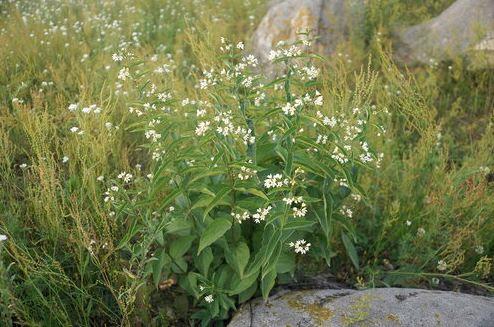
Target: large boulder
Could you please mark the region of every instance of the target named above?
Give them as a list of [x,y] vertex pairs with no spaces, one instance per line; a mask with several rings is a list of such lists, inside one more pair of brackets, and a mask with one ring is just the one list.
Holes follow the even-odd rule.
[[[395,47],[395,59],[399,62],[407,64],[428,64],[466,55],[478,66],[488,66],[494,64],[494,0],[457,0],[437,17],[417,25],[398,29],[393,32]],[[294,42],[297,38],[297,33],[309,28],[318,39],[313,50],[322,55],[329,55],[335,52],[339,44],[347,40],[352,31],[358,30],[365,22],[365,0],[272,0],[268,6],[268,12],[261,21],[252,38],[252,47],[254,52],[265,64],[266,72],[270,72],[272,68],[267,61],[268,53],[281,41]]]
[[266,303],[260,299],[254,300],[242,306],[230,322],[229,327],[243,327],[302,326],[306,327],[313,326],[376,326],[383,327],[387,326],[414,327],[424,326],[473,327],[494,327],[494,299],[485,297],[452,292],[415,289],[383,288],[359,291],[326,289],[298,291],[284,291],[270,297]]
[[469,55],[474,57],[480,52],[490,57],[494,48],[492,41],[494,30],[494,0],[457,0],[437,17],[417,25],[400,30],[396,34],[397,38],[396,59],[409,64],[422,63],[426,64],[456,57],[460,55]]
[[270,2],[268,11],[261,21],[252,38],[252,45],[254,52],[261,60],[261,62],[267,62],[268,53],[281,41],[292,42],[298,40],[298,33],[310,29],[313,35],[319,38],[315,44],[317,52],[324,54],[330,54],[335,50],[338,43],[347,39],[352,26],[360,24],[363,20],[364,9],[363,0],[281,0]]

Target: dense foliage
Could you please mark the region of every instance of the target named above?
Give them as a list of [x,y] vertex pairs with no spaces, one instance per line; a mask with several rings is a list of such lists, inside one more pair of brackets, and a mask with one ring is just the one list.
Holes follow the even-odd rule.
[[2,326],[175,325],[225,323],[238,305],[257,295],[266,297],[277,284],[294,283],[301,277],[329,271],[341,282],[355,287],[412,286],[492,292],[494,243],[493,125],[494,77],[491,70],[470,71],[464,58],[408,69],[393,64],[390,31],[398,22],[414,23],[441,12],[451,1],[371,1],[366,8],[366,25],[356,26],[349,41],[339,45],[336,55],[322,58],[312,53],[309,33],[293,44],[282,44],[269,55],[276,73],[265,75],[260,64],[250,53],[247,40],[266,9],[264,0],[106,1],[64,2],[50,1],[0,1],[0,70],[0,320]]

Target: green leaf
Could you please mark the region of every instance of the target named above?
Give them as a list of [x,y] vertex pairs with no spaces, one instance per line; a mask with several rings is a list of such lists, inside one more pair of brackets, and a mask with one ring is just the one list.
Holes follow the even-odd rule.
[[184,236],[186,237],[181,237],[178,239],[172,242],[170,246],[170,256],[173,258],[177,258],[181,257],[188,251],[191,246],[193,241],[195,238],[195,236]]
[[153,262],[153,281],[156,288],[157,288],[161,280],[161,277],[164,266],[170,263],[171,259],[165,251],[164,252],[163,250],[158,259]]
[[283,229],[286,230],[290,230],[292,229],[297,230],[310,228],[315,222],[307,220],[297,219],[298,220],[293,220],[284,225]]
[[279,274],[288,273],[288,272],[292,273],[294,271],[295,267],[295,259],[292,253],[282,253],[279,257],[276,266],[276,272]]
[[243,188],[234,188],[237,190],[241,192],[243,192],[251,194],[257,196],[266,200],[269,201],[269,199],[265,193],[260,190],[253,188],[247,188],[249,189]]
[[165,229],[166,233],[175,234],[188,230],[193,227],[190,221],[180,218],[170,221],[165,227]]
[[266,301],[269,296],[269,294],[272,288],[274,287],[275,281],[277,274],[275,268],[268,273],[266,275],[262,280],[261,283],[261,292],[264,299]]
[[257,281],[253,281],[255,282],[247,289],[239,294],[239,303],[243,303],[253,297],[256,292],[258,288],[258,283]]
[[227,218],[217,218],[212,221],[207,227],[200,239],[198,251],[198,254],[200,254],[202,250],[206,247],[210,245],[222,236],[231,228],[232,224]]
[[232,189],[226,186],[225,186],[217,192],[215,196],[208,205],[204,211],[204,219],[208,214],[218,203],[221,199],[229,193],[230,193]]
[[160,207],[158,211],[159,212],[163,211],[165,207],[169,205],[178,195],[182,193],[182,190],[178,189],[174,189],[170,194],[168,194],[162,202]]
[[244,291],[248,289],[252,284],[256,282],[259,272],[256,273],[251,275],[244,278],[239,281],[237,279],[233,281],[237,282],[235,287],[231,292],[230,290],[229,295],[234,295],[239,294]]
[[[276,228],[274,232],[270,232],[270,229],[266,229],[263,236],[263,242],[268,242],[267,245],[264,255],[263,261],[262,262],[263,266],[268,264],[274,251],[277,246],[282,234],[280,230]],[[269,241],[268,241],[266,236],[269,236]]]
[[352,241],[347,235],[347,234],[342,231],[341,235],[344,246],[349,257],[352,263],[355,267],[358,271],[359,269],[359,260],[357,252],[355,247]]
[[236,247],[235,252],[236,260],[238,272],[242,279],[243,275],[244,270],[248,263],[250,256],[250,252],[249,248],[247,244],[243,242],[242,242]]
[[139,232],[140,228],[139,224],[138,223],[138,219],[134,220],[130,228],[126,233],[120,242],[117,247],[117,249],[121,249],[125,247],[132,238],[133,237]]
[[206,248],[197,258],[197,263],[196,263],[199,270],[203,276],[207,277],[209,269],[210,266],[214,258],[213,255],[211,248]]

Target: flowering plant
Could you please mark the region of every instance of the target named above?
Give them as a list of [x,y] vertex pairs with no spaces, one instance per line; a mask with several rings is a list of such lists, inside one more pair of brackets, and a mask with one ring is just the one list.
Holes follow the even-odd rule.
[[[358,184],[358,175],[363,168],[378,167],[382,156],[373,150],[367,137],[370,132],[381,136],[383,131],[378,110],[369,102],[374,74],[360,75],[354,91],[344,100],[336,98],[326,102],[324,86],[317,81],[320,70],[311,63],[321,58],[306,52],[311,43],[306,34],[304,39],[287,46],[281,45],[269,55],[270,61],[284,71],[281,77],[269,79],[259,73],[258,60],[252,55],[245,55],[243,43],[233,44],[222,38],[218,62],[203,72],[193,87],[194,98],[179,98],[173,89],[174,64],[171,59],[157,67],[155,62],[145,63],[128,54],[115,54],[113,59],[123,66],[118,73],[117,91],[129,105],[134,121],[128,129],[144,133],[143,146],[149,153],[149,162],[133,174],[125,172],[109,183],[105,198],[114,217],[129,228],[118,249],[131,255],[129,272],[144,271],[133,279],[152,280],[157,288],[165,289],[177,282],[202,308],[192,316],[206,324],[213,319],[227,319],[229,311],[259,292],[266,299],[280,274],[294,274],[297,255],[308,255],[325,260],[329,266],[341,243],[356,270],[359,266],[353,222],[354,207],[365,194]],[[145,177],[141,170],[149,170]]]

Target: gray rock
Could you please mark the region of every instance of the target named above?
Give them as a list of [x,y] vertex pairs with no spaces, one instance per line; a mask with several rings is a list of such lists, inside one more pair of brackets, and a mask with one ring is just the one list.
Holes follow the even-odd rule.
[[[457,0],[437,17],[417,25],[399,29],[393,33],[395,37],[395,60],[407,64],[427,64],[466,55],[470,58],[474,66],[481,68],[494,65],[494,0]],[[268,6],[268,12],[261,21],[252,38],[252,50],[261,60],[267,73],[272,73],[272,67],[268,64],[267,56],[270,50],[274,48],[279,41],[294,42],[297,38],[297,32],[309,28],[318,39],[313,50],[321,55],[329,55],[335,52],[339,44],[348,40],[351,32],[357,32],[365,21],[365,0],[272,0]]]
[[494,0],[457,0],[449,7],[438,16],[428,21],[402,30],[397,32],[398,39],[396,57],[399,60],[409,64],[420,63],[429,63],[431,59],[437,61],[453,58],[460,55],[475,55],[475,52],[482,51],[486,51],[485,47],[481,49],[481,45],[488,42],[489,34],[494,33]]
[[296,291],[283,291],[271,297],[265,303],[260,299],[254,300],[242,306],[230,322],[229,327],[242,327],[301,326],[305,327],[312,326],[379,326],[424,327],[433,326],[456,327],[494,327],[494,298],[451,292],[414,289],[383,288],[359,291],[353,290],[337,290],[331,289]]
[[363,22],[364,12],[363,0],[286,0],[282,1],[270,1],[268,12],[261,21],[252,38],[252,47],[255,54],[260,58],[261,62],[266,63],[268,53],[281,41],[293,42],[297,40],[298,32],[310,29],[313,35],[319,37],[315,45],[315,51],[321,54],[329,54],[333,52],[339,43],[347,39],[352,27]]

